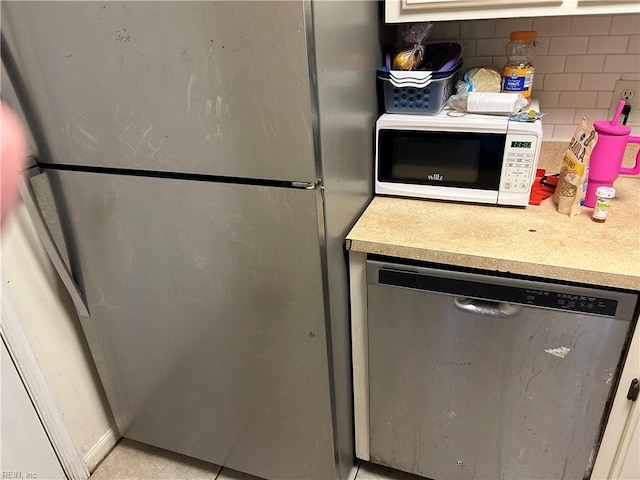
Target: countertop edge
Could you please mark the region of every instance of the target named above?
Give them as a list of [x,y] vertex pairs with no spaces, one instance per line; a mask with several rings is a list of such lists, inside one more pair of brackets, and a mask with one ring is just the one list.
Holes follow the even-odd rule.
[[345,243],[347,250],[380,255],[396,258],[430,262],[454,266],[473,268],[502,273],[525,275],[539,278],[573,282],[627,290],[640,291],[640,276],[626,275],[563,267],[546,264],[536,264],[511,260],[472,255],[409,247],[401,245],[389,245],[348,238]]

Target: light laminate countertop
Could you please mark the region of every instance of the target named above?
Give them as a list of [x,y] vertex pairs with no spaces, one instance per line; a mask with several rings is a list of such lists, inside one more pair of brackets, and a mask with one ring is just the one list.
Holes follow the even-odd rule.
[[[571,218],[558,212],[551,198],[544,200],[540,206],[529,205],[525,208],[490,206],[379,196],[375,196],[346,238],[346,247],[350,250],[393,257],[568,281],[640,291],[640,177],[620,176],[615,183],[616,195],[604,224],[591,221],[591,208],[584,208],[579,216]],[[538,167],[546,169],[549,174],[558,172],[567,143],[544,142]],[[623,165],[633,165],[636,149],[629,148]]]

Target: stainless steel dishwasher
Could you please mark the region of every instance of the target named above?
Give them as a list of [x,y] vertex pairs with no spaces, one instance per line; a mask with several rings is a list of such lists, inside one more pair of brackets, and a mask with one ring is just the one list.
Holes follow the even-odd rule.
[[602,422],[608,413],[608,401],[615,385],[637,299],[636,294],[389,263],[368,260],[367,265],[367,304],[370,461],[434,479],[588,479],[601,435]]

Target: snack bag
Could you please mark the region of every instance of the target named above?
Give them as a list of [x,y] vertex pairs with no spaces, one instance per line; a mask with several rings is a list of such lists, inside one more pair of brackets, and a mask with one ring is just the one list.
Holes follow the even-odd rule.
[[396,53],[393,62],[393,70],[415,70],[419,68],[424,59],[425,48],[424,43],[429,35],[433,27],[432,22],[423,22],[421,23],[413,23],[403,24],[400,28],[400,34],[402,42],[405,47]]
[[589,160],[598,136],[592,124],[584,117],[575,132],[564,155],[556,189],[553,195],[553,200],[557,205],[558,212],[574,217],[578,215],[584,202],[588,178],[588,172]]
[[495,70],[489,67],[475,67],[466,71],[464,75],[464,82],[469,85],[469,91],[480,92],[487,92],[500,93],[502,85],[502,75]]

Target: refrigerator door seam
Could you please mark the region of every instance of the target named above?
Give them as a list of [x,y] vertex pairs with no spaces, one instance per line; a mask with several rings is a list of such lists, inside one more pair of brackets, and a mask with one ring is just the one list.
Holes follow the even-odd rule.
[[46,170],[69,171],[115,175],[183,180],[250,185],[271,187],[315,189],[321,184],[321,179],[318,179],[314,182],[290,181],[252,178],[223,176],[193,173],[135,169],[93,166],[69,164],[58,164],[38,163],[36,158],[37,167],[42,171]]

